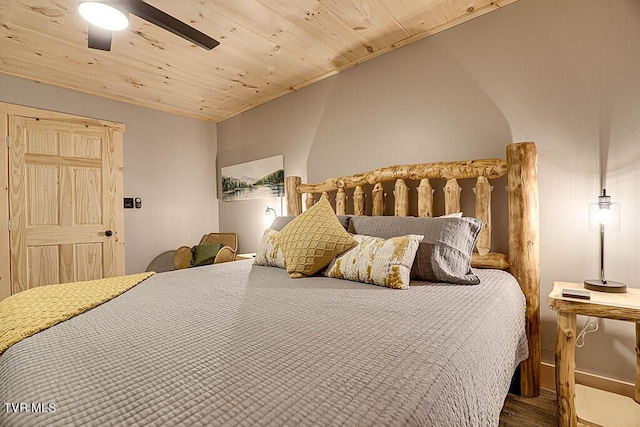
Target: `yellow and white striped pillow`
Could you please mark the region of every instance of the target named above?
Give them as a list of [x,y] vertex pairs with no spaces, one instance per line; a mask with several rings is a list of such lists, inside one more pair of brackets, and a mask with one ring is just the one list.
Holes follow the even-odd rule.
[[353,235],[354,239],[358,242],[357,246],[337,257],[331,262],[325,272],[325,276],[338,278],[372,284],[399,289],[409,289],[411,267],[417,251],[419,242],[424,238],[420,235],[406,235],[387,239],[362,235]]

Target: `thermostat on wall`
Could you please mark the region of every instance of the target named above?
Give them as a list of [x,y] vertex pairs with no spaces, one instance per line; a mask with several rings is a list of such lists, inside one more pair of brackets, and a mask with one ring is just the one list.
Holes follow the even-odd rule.
[[132,208],[140,209],[142,206],[142,200],[140,197],[130,198],[125,197],[124,199],[124,203],[123,207],[126,209],[134,209]]

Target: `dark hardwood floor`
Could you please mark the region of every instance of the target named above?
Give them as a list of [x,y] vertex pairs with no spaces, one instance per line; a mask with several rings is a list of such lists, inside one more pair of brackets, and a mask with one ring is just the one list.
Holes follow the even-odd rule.
[[542,388],[539,397],[533,398],[525,397],[509,394],[506,400],[500,416],[499,427],[556,427],[558,424],[558,420],[555,391]]

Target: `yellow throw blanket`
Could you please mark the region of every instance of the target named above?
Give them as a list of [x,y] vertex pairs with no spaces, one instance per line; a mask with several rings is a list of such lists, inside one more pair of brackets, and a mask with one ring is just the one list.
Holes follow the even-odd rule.
[[147,272],[138,274],[101,279],[90,281],[66,283],[38,287],[26,290],[13,295],[0,302],[0,355],[12,345],[38,332],[91,309],[118,296],[154,274],[154,272]]

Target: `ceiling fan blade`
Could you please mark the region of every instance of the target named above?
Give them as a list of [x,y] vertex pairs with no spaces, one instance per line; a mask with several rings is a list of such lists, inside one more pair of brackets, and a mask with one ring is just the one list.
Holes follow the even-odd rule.
[[219,45],[219,42],[194,28],[156,8],[140,0],[130,0],[126,2],[129,12],[141,18],[158,26],[179,36],[207,50],[210,50]]
[[89,23],[88,26],[88,47],[90,48],[102,50],[106,51],[110,51],[111,47],[112,35],[112,30],[106,30]]

